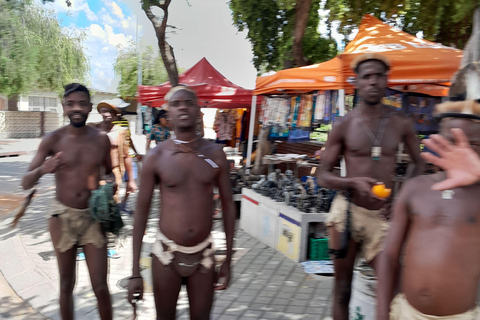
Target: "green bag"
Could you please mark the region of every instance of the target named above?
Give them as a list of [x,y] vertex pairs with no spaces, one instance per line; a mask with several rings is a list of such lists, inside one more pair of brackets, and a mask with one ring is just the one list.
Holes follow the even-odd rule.
[[121,216],[118,204],[114,201],[113,183],[109,183],[100,186],[97,190],[92,191],[89,201],[90,215],[97,221],[101,223],[102,227],[106,232],[110,232],[118,236],[120,232],[124,225]]

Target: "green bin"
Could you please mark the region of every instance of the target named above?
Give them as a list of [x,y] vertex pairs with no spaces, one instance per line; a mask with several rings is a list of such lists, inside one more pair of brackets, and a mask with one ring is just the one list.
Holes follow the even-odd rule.
[[313,238],[309,238],[309,259],[312,260],[330,260],[330,257],[328,253],[328,239],[326,238],[317,239]]

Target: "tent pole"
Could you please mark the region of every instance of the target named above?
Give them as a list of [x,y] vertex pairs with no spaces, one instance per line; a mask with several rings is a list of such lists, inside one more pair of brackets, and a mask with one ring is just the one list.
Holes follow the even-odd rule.
[[256,106],[257,96],[253,95],[252,95],[252,99],[251,110],[249,126],[249,132],[247,146],[247,157],[246,168],[250,167],[251,163],[251,159],[253,140],[254,128],[255,122],[256,110]]
[[[344,115],[345,117],[345,91],[344,89],[340,89],[339,92],[339,99],[338,97],[339,105],[339,116],[343,117]],[[345,177],[346,175],[346,165],[344,157],[341,158],[340,167],[340,175],[341,177]]]
[[345,91],[344,89],[340,89],[339,92],[339,96],[338,100],[339,104],[339,116],[343,117],[344,115],[345,117]]

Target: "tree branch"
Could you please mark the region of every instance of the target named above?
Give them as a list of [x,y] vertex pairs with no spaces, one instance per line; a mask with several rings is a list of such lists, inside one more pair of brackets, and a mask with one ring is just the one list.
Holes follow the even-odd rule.
[[149,6],[143,6],[143,9],[151,22],[155,30],[162,59],[164,63],[172,87],[178,85],[178,72],[177,68],[173,49],[165,39],[165,35],[167,26],[168,16],[168,7],[172,0],[165,0],[164,4],[160,4],[156,5],[164,11],[164,15],[161,21],[153,14]]

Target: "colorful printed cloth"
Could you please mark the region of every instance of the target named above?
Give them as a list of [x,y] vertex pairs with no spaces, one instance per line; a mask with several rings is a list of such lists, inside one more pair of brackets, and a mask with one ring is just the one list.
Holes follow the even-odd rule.
[[150,140],[152,140],[156,141],[157,144],[168,139],[170,136],[170,131],[166,128],[156,125],[155,124],[152,128],[150,135]]

